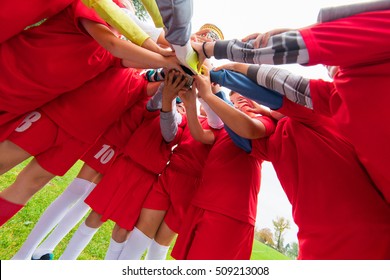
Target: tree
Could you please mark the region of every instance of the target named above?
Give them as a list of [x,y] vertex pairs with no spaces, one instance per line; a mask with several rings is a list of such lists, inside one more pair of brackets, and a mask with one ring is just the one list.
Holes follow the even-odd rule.
[[287,219],[283,217],[277,217],[276,219],[272,221],[274,226],[275,231],[274,236],[275,234],[276,248],[279,252],[284,253],[284,240],[283,235],[286,229],[290,229],[290,221]]
[[133,2],[136,12],[136,16],[141,20],[145,21],[150,17],[145,8],[141,2],[141,0],[133,0]]
[[258,231],[255,232],[255,239],[256,239],[263,243],[272,247],[275,245],[273,238],[273,234],[271,230],[272,229],[267,228],[263,228]]
[[284,250],[285,250],[286,255],[292,259],[296,259],[298,255],[298,243],[296,242],[292,242],[288,244],[287,244]]

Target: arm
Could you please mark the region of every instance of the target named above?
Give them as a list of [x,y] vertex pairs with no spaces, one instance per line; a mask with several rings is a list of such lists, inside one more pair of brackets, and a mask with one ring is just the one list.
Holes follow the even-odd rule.
[[142,68],[162,68],[160,67],[176,68],[180,67],[176,58],[174,57],[165,57],[159,54],[138,46],[130,42],[120,39],[106,26],[87,19],[82,19],[81,22],[83,26],[90,35],[104,48],[114,56],[123,59],[123,64],[125,67]]
[[192,136],[195,140],[205,144],[213,144],[215,140],[214,134],[211,130],[207,130],[202,127],[199,121],[197,113],[196,98],[196,94],[195,87],[191,87],[193,88],[185,92],[181,92],[179,95],[184,103],[186,109],[187,123],[190,130]]
[[311,95],[310,92],[310,80],[300,75],[296,75],[287,70],[272,66],[266,65],[254,65],[239,63],[230,63],[217,68],[215,70],[225,69],[234,71],[243,74],[259,85],[277,92],[285,96],[290,100],[311,109],[313,108]]
[[244,96],[249,98],[263,105],[275,110],[280,108],[283,103],[283,96],[279,93],[261,86],[254,82],[243,74],[227,70],[221,70],[219,71],[210,71],[210,77],[211,81],[220,85],[228,88],[239,93]]
[[263,137],[266,135],[266,130],[264,126],[261,121],[252,118],[240,111],[229,105],[222,100],[216,96],[211,92],[210,83],[207,69],[205,69],[205,75],[199,75],[195,76],[196,87],[197,87],[199,96],[205,101],[216,114],[218,114],[224,123],[240,136],[246,138],[251,139],[255,139]]
[[287,31],[270,37],[268,43],[265,47],[254,48],[255,39],[248,42],[242,42],[238,40],[221,40],[214,42],[208,42],[203,45],[195,42],[192,43],[193,48],[199,53],[199,61],[203,62],[206,56],[209,57],[213,56],[217,59],[228,59],[232,61],[255,64],[269,64],[274,65],[298,63],[299,64],[307,64],[309,61],[309,55],[304,41],[299,31]]
[[162,107],[160,113],[160,125],[162,134],[165,141],[169,143],[174,140],[178,129],[178,125],[181,123],[182,119],[181,115],[177,112],[176,107],[176,98],[180,90],[182,90],[186,82],[186,78],[180,73],[175,71],[170,71],[166,77],[162,94]]
[[380,1],[375,1],[360,3],[356,3],[334,7],[334,6],[330,7],[322,8],[319,12],[317,20],[319,23],[337,20],[338,19],[348,17],[356,14],[373,11],[385,10],[390,9],[390,1],[386,0]]

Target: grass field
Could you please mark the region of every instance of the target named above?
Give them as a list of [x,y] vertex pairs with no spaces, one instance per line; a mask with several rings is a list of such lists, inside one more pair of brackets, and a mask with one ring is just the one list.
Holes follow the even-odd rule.
[[[0,229],[0,260],[9,260],[19,249],[38,220],[40,216],[55,198],[64,190],[77,174],[80,168],[82,163],[79,162],[62,177],[57,177],[31,199],[27,205],[16,215],[2,227]],[[100,228],[91,241],[78,258],[80,260],[97,260],[104,259],[105,253],[108,247],[112,229],[114,225],[112,221],[108,221]],[[288,260],[289,258],[256,240],[254,241],[251,260]],[[18,173],[29,161],[26,161],[0,177],[0,191],[11,184]],[[54,254],[56,259],[61,255],[77,227],[64,238],[56,248]],[[168,259],[172,259],[169,255]]]

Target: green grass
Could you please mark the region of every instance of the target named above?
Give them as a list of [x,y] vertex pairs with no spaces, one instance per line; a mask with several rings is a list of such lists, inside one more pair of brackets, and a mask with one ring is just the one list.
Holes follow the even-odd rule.
[[[9,260],[19,250],[41,215],[50,204],[68,185],[77,175],[77,174],[83,162],[79,161],[62,177],[58,177],[54,179],[31,199],[23,209],[4,225],[0,229],[0,260]],[[95,235],[92,240],[80,255],[78,260],[97,260],[104,259],[105,254],[109,244],[111,233],[114,223],[108,220],[99,230]],[[252,254],[251,260],[284,260],[289,258],[260,242],[255,239]],[[4,189],[13,182],[16,176],[20,171],[29,161],[24,162],[0,177],[0,191]],[[74,232],[77,228],[77,225],[60,243],[55,249],[54,254],[56,259],[62,254]],[[169,254],[167,259],[172,260]],[[171,253],[172,245],[169,251]]]

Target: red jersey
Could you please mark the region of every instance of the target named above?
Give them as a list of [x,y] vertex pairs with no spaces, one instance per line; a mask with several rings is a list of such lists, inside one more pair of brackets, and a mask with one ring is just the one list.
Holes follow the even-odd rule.
[[298,236],[299,242],[299,259],[390,259],[390,208],[380,196],[357,158],[352,146],[341,137],[337,135],[333,120],[325,117],[285,99],[284,104],[280,111],[289,116],[280,120],[273,135],[267,138],[252,141],[252,155],[260,159],[272,162],[281,184],[292,206],[293,216],[295,222],[299,228]]
[[23,4],[13,0],[2,0],[1,4],[0,15],[0,21],[8,28],[2,28],[2,31],[0,35],[0,43],[1,43],[23,31],[27,26],[37,23],[41,20],[52,16],[64,9],[67,5],[71,4],[75,0],[35,0],[23,1]]
[[111,68],[106,71],[87,83],[81,87],[69,93],[62,95],[46,105],[41,109],[62,128],[73,136],[87,143],[92,143],[113,123],[119,119],[123,112],[140,100],[147,98],[146,89],[147,81],[139,74],[137,70],[129,68]]
[[6,112],[22,114],[41,106],[61,94],[77,88],[112,65],[119,65],[120,60],[114,57],[102,47],[81,27],[80,19],[85,18],[101,24],[107,25],[92,9],[88,9],[81,1],[75,1],[74,3],[39,26],[31,28],[8,40],[0,45],[0,60],[5,67],[0,67],[0,112]]
[[[261,161],[237,147],[230,138],[225,129],[221,129],[207,158],[203,171],[202,182],[192,202],[197,207],[220,213],[235,219],[254,225],[256,220],[258,195],[260,189],[261,169]],[[258,118],[265,124],[267,133],[272,133],[274,128],[274,124],[272,120],[266,117]]]
[[388,92],[390,85],[390,40],[385,39],[390,36],[390,10],[364,13],[300,30],[309,52],[309,65],[321,64],[339,66],[339,70],[334,79],[335,91],[329,102],[331,112],[341,132],[346,135],[356,150],[360,160],[370,175],[375,184],[382,193],[387,201],[390,202],[390,174],[387,167],[390,156],[390,149],[388,143],[390,136],[390,128],[385,117],[388,113],[388,106],[390,99]]

